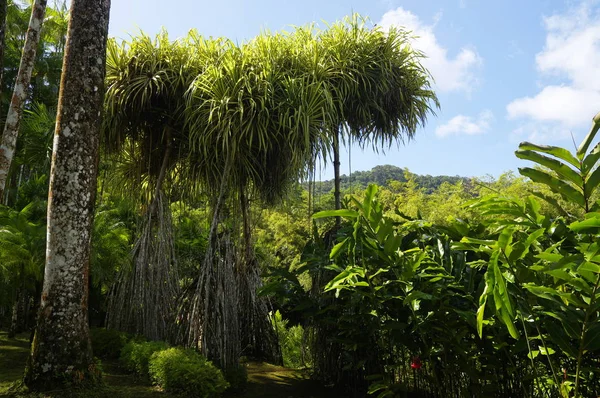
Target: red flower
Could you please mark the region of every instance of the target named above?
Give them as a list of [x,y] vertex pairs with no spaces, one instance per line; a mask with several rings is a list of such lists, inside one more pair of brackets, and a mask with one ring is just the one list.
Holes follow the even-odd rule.
[[410,365],[412,369],[419,369],[422,367],[422,363],[419,357],[418,356],[414,356],[416,357],[413,357]]

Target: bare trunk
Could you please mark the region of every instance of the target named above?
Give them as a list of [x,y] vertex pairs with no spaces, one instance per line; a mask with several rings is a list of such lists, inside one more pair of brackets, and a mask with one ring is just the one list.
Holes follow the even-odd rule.
[[11,101],[8,112],[0,145],[0,200],[4,195],[7,178],[14,155],[22,113],[30,83],[32,71],[35,63],[36,52],[39,41],[46,8],[47,0],[35,0],[32,8],[32,12],[27,32],[20,65],[15,84]]
[[240,191],[240,203],[243,225],[243,255],[239,262],[237,273],[239,308],[239,322],[241,329],[241,338],[242,348],[245,355],[266,361],[274,364],[283,365],[283,360],[277,334],[271,324],[269,313],[272,308],[266,298],[257,297],[257,291],[262,285],[260,274],[259,264],[255,257],[251,233],[252,229],[250,223],[249,202],[242,185]]
[[[341,209],[341,205],[340,178],[340,132],[339,127],[335,133],[333,143],[333,151],[334,159],[333,163],[334,167],[334,189],[335,209],[337,210]],[[341,217],[336,217],[336,225],[340,226],[339,225],[341,221]]]
[[0,0],[0,98],[2,93],[2,86],[4,66],[4,60],[5,38],[6,26],[7,10],[7,6],[8,0]]
[[88,291],[90,244],[97,180],[99,138],[104,92],[105,62],[110,0],[73,0],[72,2],[57,115],[48,204],[48,219],[46,265],[39,317],[31,355],[24,379],[26,385],[35,390],[43,390],[67,384],[93,383],[101,375],[93,362],[88,323]]
[[171,157],[171,133],[167,130],[166,139],[167,144],[159,174],[157,179],[153,198],[147,210],[142,228],[133,250],[133,268],[131,272],[121,272],[117,283],[114,287],[110,297],[106,320],[109,328],[143,335],[152,340],[169,340],[169,330],[175,321],[175,299],[179,294],[178,280],[169,199],[163,194],[163,187]]
[[8,338],[14,338],[19,332],[19,322],[21,318],[19,315],[19,308],[20,308],[19,304],[21,300],[22,293],[20,289],[17,291],[17,295],[13,304],[12,314],[11,319],[11,324],[8,333]]
[[238,308],[238,291],[236,282],[235,267],[236,253],[232,243],[230,228],[225,228],[223,232],[218,233],[217,229],[221,221],[222,212],[226,200],[225,196],[228,186],[228,178],[232,163],[232,159],[227,159],[225,169],[216,200],[212,209],[213,213],[208,238],[208,243],[204,259],[199,273],[198,280],[188,297],[183,298],[180,313],[182,321],[183,343],[199,349],[204,355],[226,371],[237,367],[240,354],[240,333]]
[[11,321],[11,325],[8,334],[9,338],[15,337],[19,333],[23,331],[24,312],[25,290],[24,286],[25,282],[25,273],[24,264],[21,264],[19,275],[19,285],[13,306]]

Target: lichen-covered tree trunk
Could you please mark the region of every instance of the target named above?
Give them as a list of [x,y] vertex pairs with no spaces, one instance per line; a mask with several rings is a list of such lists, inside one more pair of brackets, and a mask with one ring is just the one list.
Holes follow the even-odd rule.
[[35,62],[37,48],[39,41],[47,3],[47,0],[35,0],[32,8],[32,12],[27,32],[19,69],[16,80],[11,101],[6,119],[0,147],[0,201],[3,198],[8,174],[14,155],[22,113],[31,79],[32,72]]
[[7,14],[7,10],[8,0],[0,0],[0,96],[2,92],[2,86],[4,66],[4,58],[5,40],[6,24]]
[[97,178],[99,139],[104,91],[105,64],[110,0],[72,0],[60,91],[53,151],[48,210],[48,222],[46,263],[39,318],[30,359],[25,376],[25,384],[36,390],[43,390],[66,384],[93,382],[100,373],[94,365],[89,335],[87,302],[90,247],[90,243]]

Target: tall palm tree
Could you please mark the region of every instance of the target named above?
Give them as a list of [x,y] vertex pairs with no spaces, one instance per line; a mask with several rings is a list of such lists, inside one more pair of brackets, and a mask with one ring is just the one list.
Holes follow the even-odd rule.
[[152,339],[168,339],[170,325],[175,322],[173,304],[178,293],[178,282],[173,247],[172,227],[170,217],[170,192],[178,189],[177,195],[194,191],[194,179],[187,178],[189,166],[188,157],[190,150],[189,134],[184,118],[185,94],[193,80],[201,73],[209,59],[217,58],[228,44],[219,40],[204,39],[192,31],[187,37],[172,42],[164,31],[154,39],[142,34],[126,43],[109,42],[107,69],[106,123],[104,130],[104,140],[110,153],[116,154],[119,162],[117,169],[122,178],[120,185],[133,192],[142,193],[137,199],[145,209],[144,222],[134,247],[134,259],[131,272],[122,272],[111,297],[107,319],[109,327],[143,334]]
[[378,27],[370,27],[365,20],[356,14],[328,27],[318,35],[319,43],[322,47],[326,72],[324,80],[332,97],[336,111],[336,120],[329,128],[330,141],[324,143],[333,154],[333,162],[335,178],[335,206],[338,210],[341,204],[340,191],[340,161],[339,152],[341,143],[351,136],[362,146],[371,145],[375,150],[388,148],[395,143],[400,143],[413,138],[418,128],[424,125],[427,117],[439,104],[436,96],[431,88],[429,72],[419,63],[424,55],[410,46],[408,34],[400,28],[393,27],[387,32]]
[[[232,330],[226,325],[217,325],[218,321],[230,313],[230,302],[219,302],[219,296],[207,294],[216,287],[226,289],[224,271],[226,267],[233,267],[237,285],[238,317],[231,320],[239,323],[243,347],[252,347],[252,354],[265,357],[273,362],[282,360],[277,342],[268,319],[268,308],[263,300],[256,298],[256,291],[260,284],[260,271],[252,249],[251,229],[248,213],[249,197],[253,196],[268,204],[282,197],[289,186],[301,176],[316,147],[315,143],[328,116],[329,98],[319,82],[314,79],[305,63],[312,56],[305,50],[310,41],[301,34],[263,34],[248,43],[225,54],[220,63],[208,68],[196,79],[190,90],[186,109],[193,147],[192,157],[199,166],[197,170],[200,178],[218,199],[213,206],[214,219],[209,238],[210,244],[226,196],[238,202],[229,208],[241,216],[242,250],[238,251],[236,264],[215,263],[218,259],[209,246],[195,295],[194,309],[189,316],[194,327],[190,328],[190,342],[202,339],[199,343],[210,356],[219,356],[220,348],[234,340],[234,336],[223,336],[220,330]],[[227,368],[235,357],[218,358]],[[220,314],[215,314],[215,308],[220,308]]]
[[0,202],[3,198],[8,175],[15,151],[21,118],[35,61],[36,52],[40,38],[42,25],[46,9],[47,0],[35,0],[33,6],[22,55],[21,62],[15,83],[13,94],[6,119],[0,147]]
[[110,0],[73,0],[71,7],[55,133],[48,210],[47,252],[44,281],[38,322],[24,381],[26,385],[35,390],[53,389],[58,385],[96,381],[100,373],[93,360],[88,323],[88,282],[90,254],[90,244],[96,189],[97,168],[104,88],[106,49],[110,4]]

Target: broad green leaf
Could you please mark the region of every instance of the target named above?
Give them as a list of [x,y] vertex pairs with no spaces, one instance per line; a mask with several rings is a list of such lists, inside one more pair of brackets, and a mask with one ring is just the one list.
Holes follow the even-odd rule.
[[521,337],[514,325],[512,317],[505,311],[501,311],[500,313],[500,317],[503,322],[506,326],[511,336],[512,337],[517,340]]
[[560,147],[539,145],[534,144],[527,142],[522,142],[519,146],[519,150],[530,150],[545,153],[566,161],[574,167],[578,169],[580,168],[580,161],[572,155],[572,153],[565,149]]
[[590,198],[600,183],[600,168],[597,168],[597,169],[593,171],[591,175],[589,175],[585,182],[585,193],[586,197]]
[[548,168],[556,173],[561,177],[569,181],[579,188],[583,190],[583,180],[580,174],[567,165],[559,161],[530,150],[517,150],[515,153],[518,158],[531,161]]
[[370,184],[367,188],[365,192],[365,198],[363,202],[363,209],[365,218],[369,219],[373,202],[378,189],[376,184]]
[[568,355],[573,358],[577,358],[577,352],[575,348],[571,342],[568,338],[563,330],[557,323],[553,321],[547,320],[545,323],[546,329],[550,337],[551,341],[557,345],[562,351]]
[[529,234],[524,244],[524,249],[519,258],[520,259],[524,258],[528,253],[532,244],[538,240],[545,232],[545,228],[541,228]]
[[485,280],[486,284],[484,290],[481,295],[479,299],[479,307],[477,313],[477,331],[480,338],[482,337],[482,330],[484,317],[485,307],[487,303],[487,297],[491,294],[495,284],[494,279],[494,273],[488,268],[485,274]]
[[339,253],[346,245],[348,242],[349,238],[345,238],[342,242],[340,242],[333,247],[330,253],[330,258],[332,259],[336,257]]
[[588,329],[585,336],[584,340],[583,345],[584,350],[589,351],[595,351],[600,350],[600,324],[597,320],[596,323],[592,324]]
[[577,157],[582,161],[591,143],[594,139],[596,134],[600,128],[600,112],[593,117],[592,122],[592,126],[589,133],[584,139],[580,145],[577,151]]
[[487,294],[484,300],[483,304],[480,305],[477,311],[477,331],[480,338],[482,338],[482,331],[484,316],[485,308],[487,300]]
[[404,301],[405,305],[410,303],[415,300],[430,300],[434,297],[432,295],[419,291],[411,291],[406,297]]
[[556,199],[543,193],[538,191],[531,192],[534,196],[538,197],[543,200],[550,204],[564,217],[569,217],[569,213],[562,207]]
[[496,241],[492,240],[484,240],[467,237],[463,237],[461,240],[462,243],[466,243],[471,244],[480,245],[492,247],[496,244]]
[[593,228],[600,228],[600,217],[592,217],[581,221],[577,221],[570,224],[569,227],[572,231],[577,232],[584,231]]
[[557,262],[563,259],[565,257],[564,256],[558,253],[554,253],[544,252],[536,255],[537,258],[550,262]]
[[580,338],[581,334],[580,320],[576,317],[569,318],[569,315],[572,315],[573,311],[568,310],[564,313],[559,311],[555,312],[549,311],[542,311],[541,313],[554,318],[560,322],[568,336],[574,339]]
[[523,286],[530,292],[538,297],[553,301],[560,303],[559,298],[560,300],[561,293],[554,289],[550,287],[543,286],[539,286],[532,284],[524,284]]
[[509,245],[511,244],[513,237],[513,235],[514,227],[504,227],[498,238],[498,247],[504,251],[505,251],[506,255],[510,255],[509,249]]
[[353,210],[347,209],[340,209],[338,210],[331,210],[323,211],[315,213],[312,217],[315,219],[331,217],[336,217],[357,218],[359,215],[359,213]]
[[525,167],[527,168],[519,168],[519,173],[535,182],[545,184],[553,191],[560,194],[564,198],[575,203],[581,207],[585,207],[585,200],[582,193],[570,185],[543,171]]
[[585,271],[592,272],[598,274],[600,273],[600,265],[597,264],[592,262],[586,261],[587,262],[583,262],[577,269],[577,272],[581,273],[581,272]]
[[583,167],[582,171],[584,175],[586,175],[592,170],[595,168],[596,164],[600,158],[600,144],[599,142],[585,158],[583,161]]

